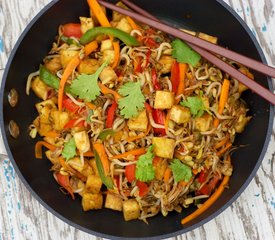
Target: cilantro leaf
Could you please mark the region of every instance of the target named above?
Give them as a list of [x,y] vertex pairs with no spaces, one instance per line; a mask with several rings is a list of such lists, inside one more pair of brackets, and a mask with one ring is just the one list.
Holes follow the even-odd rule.
[[67,160],[68,160],[72,158],[76,155],[76,146],[75,142],[73,138],[72,137],[69,141],[64,144],[64,148],[62,152],[62,156]]
[[138,160],[136,166],[136,170],[135,175],[136,179],[141,180],[139,181],[145,182],[153,180],[155,176],[155,172],[153,166],[153,159],[155,155],[153,152],[153,146],[150,146],[145,154],[141,155]]
[[191,179],[192,175],[192,171],[190,167],[184,164],[178,159],[173,159],[173,161],[170,165],[171,170],[172,170],[175,182],[178,182],[182,180],[186,182],[187,182]]
[[198,96],[193,96],[195,97],[187,97],[187,101],[181,101],[180,105],[190,108],[190,111],[194,118],[195,117],[199,117],[203,115],[204,111],[208,111],[208,110],[205,106],[202,98]]
[[172,46],[173,50],[172,51],[172,55],[178,62],[183,63],[187,63],[192,65],[193,67],[197,65],[201,58],[201,56],[187,45],[186,43],[178,39],[174,39],[176,40],[172,41]]
[[89,102],[96,99],[96,97],[100,95],[100,89],[97,83],[98,79],[99,76],[101,72],[108,64],[107,61],[100,66],[94,74],[82,74],[72,81],[72,83],[70,87],[70,92],[78,96],[79,96],[79,98]]
[[140,82],[129,82],[125,84],[117,91],[123,96],[123,98],[119,99],[118,103],[120,110],[120,114],[129,119],[130,118],[135,117],[138,113],[138,112],[144,108],[145,98],[143,94],[142,94]]

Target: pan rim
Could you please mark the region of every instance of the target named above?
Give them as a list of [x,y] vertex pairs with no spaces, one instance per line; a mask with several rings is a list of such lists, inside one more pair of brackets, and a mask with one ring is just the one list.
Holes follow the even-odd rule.
[[[18,176],[28,190],[36,200],[52,214],[71,226],[90,234],[101,237],[110,239],[129,239],[129,237],[120,237],[94,231],[84,227],[69,220],[56,211],[40,198],[40,197],[32,188],[28,183],[16,164],[9,146],[5,130],[3,110],[4,94],[4,89],[10,67],[10,66],[13,61],[15,54],[21,43],[29,31],[39,18],[60,0],[54,0],[49,3],[40,11],[35,16],[26,27],[15,44],[12,50],[5,68],[2,80],[0,92],[0,119],[3,142],[9,158]],[[263,160],[271,137],[273,125],[274,106],[269,105],[269,119],[267,132],[262,150],[255,166],[253,170],[242,186],[231,198],[228,202],[215,212],[199,222],[191,226],[175,232],[149,237],[144,237],[141,239],[162,239],[172,237],[183,234],[202,226],[203,225],[216,217],[227,208],[232,205],[247,187],[256,174]],[[249,36],[253,43],[263,63],[267,63],[265,56],[257,40],[248,26],[240,16],[228,5],[222,0],[214,0],[219,4],[235,18],[240,24],[244,30]],[[274,91],[271,78],[267,77],[268,86],[270,91]],[[130,239],[139,239],[141,238],[134,237]]]

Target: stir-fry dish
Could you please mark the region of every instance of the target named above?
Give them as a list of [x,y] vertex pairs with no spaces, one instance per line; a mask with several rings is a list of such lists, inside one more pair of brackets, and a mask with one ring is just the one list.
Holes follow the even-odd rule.
[[[182,212],[191,205],[196,205],[198,209],[196,215],[208,208],[228,186],[228,180],[233,171],[230,153],[238,147],[232,147],[236,134],[243,132],[251,117],[247,116],[248,108],[240,96],[247,88],[204,59],[184,42],[178,39],[173,39],[162,32],[139,23],[127,16],[114,12],[108,18],[103,7],[94,0],[89,0],[91,16],[81,16],[79,22],[63,24],[59,27],[57,36],[48,54],[43,60],[38,71],[29,75],[26,88],[27,94],[32,90],[41,100],[35,104],[38,115],[30,125],[30,137],[38,139],[35,148],[35,156],[40,159],[44,153],[52,164],[50,169],[62,192],[74,198],[81,199],[84,211],[106,208],[122,212],[125,220],[139,219],[147,222],[147,219],[160,213],[165,216],[171,211]],[[217,38],[207,34],[188,32],[216,44]],[[225,60],[241,72],[253,78],[248,69],[238,64]],[[48,150],[42,152],[42,146]],[[190,220],[196,216],[188,216]],[[122,3],[117,4],[124,7]]]

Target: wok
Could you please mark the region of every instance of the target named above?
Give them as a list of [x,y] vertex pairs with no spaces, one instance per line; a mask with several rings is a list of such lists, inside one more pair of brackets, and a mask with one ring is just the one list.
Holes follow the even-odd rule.
[[[50,49],[60,24],[78,21],[78,16],[89,16],[89,10],[85,0],[60,0],[53,1],[42,10],[31,22],[16,43],[8,62],[1,86],[1,129],[3,133],[3,139],[10,159],[17,173],[28,189],[39,202],[53,214],[73,226],[94,235],[110,238],[165,238],[184,233],[200,226],[215,217],[230,205],[244,190],[254,176],[263,158],[270,138],[273,119],[273,107],[264,100],[250,91],[246,92],[243,96],[248,105],[250,110],[249,114],[253,116],[244,133],[238,135],[235,142],[236,146],[245,145],[233,153],[234,172],[229,183],[229,187],[216,202],[204,213],[184,226],[180,224],[181,219],[194,211],[195,207],[186,208],[180,213],[172,212],[166,217],[159,215],[149,219],[149,225],[137,220],[135,221],[125,222],[121,213],[106,209],[97,211],[83,212],[80,198],[73,200],[61,192],[49,169],[50,165],[49,161],[35,159],[34,152],[35,141],[28,136],[28,127],[37,114],[34,105],[38,100],[34,94],[26,96],[25,87],[28,74],[37,70],[41,61]],[[162,0],[133,0],[137,4],[171,25],[210,34],[219,37],[219,44],[250,57],[265,62],[263,52],[249,29],[236,13],[220,0],[214,1],[194,0],[172,0],[168,1]],[[8,94],[12,88],[17,89],[19,96],[19,102],[15,107],[11,107],[8,101]],[[272,90],[271,79],[253,71],[257,82]],[[19,127],[20,133],[17,139],[13,138],[9,132],[9,123],[13,119]]]

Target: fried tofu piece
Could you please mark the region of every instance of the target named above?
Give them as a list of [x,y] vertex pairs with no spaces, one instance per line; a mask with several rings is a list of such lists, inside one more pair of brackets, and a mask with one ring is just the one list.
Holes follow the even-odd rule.
[[250,120],[251,118],[252,117],[248,117],[242,114],[239,117],[237,122],[235,126],[234,125],[235,130],[237,133],[241,133],[243,132],[245,127]]
[[71,167],[79,172],[82,172],[85,166],[85,163],[83,166],[80,159],[80,157],[75,157],[73,158],[68,161],[67,162],[68,165],[71,166]]
[[56,109],[53,109],[50,115],[53,123],[53,127],[56,131],[60,131],[63,130],[65,125],[69,122],[70,118],[69,113],[60,111]]
[[98,62],[98,60],[94,59],[86,58],[82,60],[79,65],[77,69],[80,74],[92,74],[96,72],[96,71],[100,66]]
[[74,136],[75,143],[78,150],[83,153],[87,152],[90,148],[90,143],[88,133],[85,131],[80,131],[82,132],[78,132],[74,133],[73,138]]
[[171,109],[170,114],[170,119],[177,123],[178,124],[186,123],[189,122],[190,118],[191,118],[191,114],[189,109],[178,105],[174,105]]
[[89,161],[89,164],[92,168],[95,175],[99,176],[99,173],[97,168],[95,159],[93,159]]
[[172,92],[165,91],[161,91],[157,90],[156,93],[154,105],[155,110],[156,109],[171,109],[174,104],[174,93]]
[[46,60],[45,65],[46,68],[50,71],[55,74],[58,71],[62,68],[61,60],[59,56],[57,57],[55,57],[48,60]]
[[166,160],[161,158],[159,158],[159,160],[155,162],[154,161],[153,167],[154,165],[155,175],[155,179],[162,181],[161,180],[163,179],[164,173],[168,166],[168,164]]
[[78,18],[80,19],[81,27],[81,31],[83,34],[87,32],[90,29],[94,27],[94,22],[92,18],[82,17]]
[[99,77],[102,83],[103,84],[107,84],[113,82],[115,82],[117,80],[117,76],[114,70],[109,66],[108,66],[104,68],[100,74]]
[[48,92],[52,89],[49,87],[37,76],[38,77],[35,77],[33,81],[31,83],[31,88],[34,92],[36,95],[37,96],[42,99],[45,100],[48,98]]
[[45,152],[46,157],[50,160],[53,165],[58,165],[59,163],[59,161],[58,157],[53,157],[53,152],[49,150]]
[[107,62],[105,61],[109,62],[110,66],[114,61],[114,57],[115,53],[114,55],[114,50],[107,50],[103,51],[102,63],[103,62]]
[[51,124],[47,124],[43,123],[40,122],[38,130],[39,135],[41,136],[45,136],[48,132],[52,130],[52,128]]
[[77,55],[79,54],[79,51],[67,49],[65,50],[61,50],[60,53],[60,59],[62,67],[65,68],[70,61]]
[[161,63],[160,73],[162,74],[166,74],[170,72],[171,72],[172,65],[175,60],[175,59],[168,55],[162,55],[159,61],[160,65]]
[[102,181],[100,177],[96,175],[89,175],[86,182],[85,190],[88,192],[95,193],[99,193],[102,186]]
[[103,40],[101,43],[101,46],[100,51],[103,52],[106,50],[113,50],[113,44],[111,40],[109,39],[105,39],[107,40]]
[[35,105],[36,108],[39,114],[41,114],[41,112],[45,106],[48,106],[50,110],[51,109],[57,109],[57,107],[56,107],[54,99],[50,99],[43,101],[36,104]]
[[103,198],[102,194],[98,193],[95,194],[91,193],[84,193],[82,199],[82,206],[84,211],[99,209],[101,209],[103,205]]
[[172,159],[174,154],[175,142],[175,140],[163,137],[153,137],[152,142],[152,143],[154,146],[154,151],[156,155],[160,157]]
[[214,43],[212,44],[217,44],[218,38],[207,34],[203,33],[200,32],[198,35],[198,37],[209,42]]
[[107,208],[118,211],[122,211],[122,199],[118,196],[114,194],[110,193],[107,193],[105,203],[105,208]]
[[128,21],[124,16],[117,24],[116,27],[117,28],[127,33],[130,33],[132,30],[132,28]]
[[195,125],[195,129],[201,132],[204,132],[210,130],[210,128],[212,124],[213,119],[212,116],[206,113],[203,116],[195,118],[194,123]]
[[134,220],[132,219],[137,219],[140,215],[140,209],[138,204],[136,200],[134,199],[131,199],[123,201],[123,213],[125,221]]
[[128,123],[127,124],[130,130],[145,132],[146,132],[148,124],[148,120],[146,112],[146,110],[142,110],[136,117],[129,119]]

